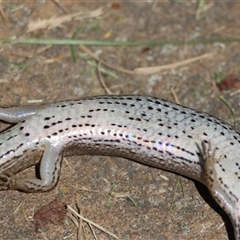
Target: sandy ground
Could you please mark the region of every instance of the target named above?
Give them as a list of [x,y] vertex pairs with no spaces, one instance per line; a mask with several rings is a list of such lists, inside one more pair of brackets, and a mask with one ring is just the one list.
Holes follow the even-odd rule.
[[[25,194],[14,191],[0,192],[0,239],[78,239],[77,228],[67,216],[63,225],[56,226],[51,224],[36,234],[33,219],[34,213],[44,205],[57,198],[76,209],[76,203],[81,209],[81,214],[117,235],[121,239],[207,240],[233,239],[231,225],[227,218],[210,197],[208,192],[203,186],[185,178],[123,159],[111,157],[83,156],[64,159],[63,166],[59,183],[52,192],[40,194]],[[50,1],[1,1],[0,38],[8,38],[27,39],[31,38],[48,39],[70,39],[75,35],[75,39],[106,41],[170,41],[179,40],[239,38],[240,34],[239,12],[240,4],[236,2],[207,2],[199,12],[198,2],[168,1],[164,2],[148,1],[88,2],[84,1],[61,1],[57,4]],[[222,96],[234,110],[239,124],[240,108],[240,94],[231,95],[236,89],[220,92],[215,83],[216,75],[240,75],[239,65],[240,61],[239,43],[218,43],[204,44],[200,42],[194,45],[132,46],[88,46],[89,49],[102,60],[115,67],[119,67],[130,71],[142,67],[158,66],[176,63],[206,54],[211,55],[197,61],[174,68],[170,68],[148,75],[129,74],[102,66],[108,72],[101,74],[103,81],[112,94],[139,94],[155,96],[175,102],[179,100],[182,105],[209,113],[232,124],[232,116],[230,111],[219,97]],[[50,45],[1,43],[0,48],[1,92],[0,105],[4,106],[45,103],[62,100],[80,98],[84,96],[108,94],[100,81],[96,61],[78,46],[71,50],[69,45]],[[44,24],[43,28],[29,32],[29,24],[39,22],[43,24],[44,20],[53,20]],[[97,239],[114,239],[93,226]],[[95,239],[87,224],[83,223],[86,239]],[[99,7],[103,12],[98,16],[90,15]],[[110,198],[111,192],[124,194],[116,198]],[[1,123],[2,130],[9,125]],[[81,13],[73,18],[73,13]],[[139,206],[136,208],[131,199]],[[64,15],[69,16],[64,20]]]

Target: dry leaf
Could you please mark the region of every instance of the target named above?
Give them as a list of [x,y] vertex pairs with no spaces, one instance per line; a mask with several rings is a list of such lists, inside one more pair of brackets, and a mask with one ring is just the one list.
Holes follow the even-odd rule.
[[57,199],[55,199],[55,200],[48,204],[49,205],[44,206],[37,211],[34,215],[35,229],[37,233],[38,231],[38,230],[43,228],[51,222],[52,223],[56,225],[62,225],[67,212],[67,205],[59,200]]
[[234,88],[240,88],[240,78],[235,75],[231,74],[229,75],[223,79],[220,83],[217,83],[217,87],[218,87],[220,91],[233,89]]

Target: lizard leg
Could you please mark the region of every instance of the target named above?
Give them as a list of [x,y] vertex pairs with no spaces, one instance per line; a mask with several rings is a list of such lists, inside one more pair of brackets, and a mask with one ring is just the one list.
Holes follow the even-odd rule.
[[221,172],[217,170],[217,166],[221,160],[221,156],[217,158],[215,156],[216,148],[212,149],[211,144],[209,143],[202,142],[203,168],[204,172],[203,179],[204,177],[204,182],[208,188],[212,196],[219,205],[228,215],[234,227],[235,240],[240,240],[240,206],[238,199],[233,198],[231,191],[229,191],[228,187],[224,182],[224,177],[221,176]]
[[5,186],[7,185],[8,189],[15,190],[19,190],[25,192],[45,192],[50,190],[55,187],[58,181],[59,177],[62,159],[61,147],[54,145],[50,142],[46,142],[45,149],[43,156],[40,162],[40,179],[34,178],[17,178],[15,175],[5,179]]

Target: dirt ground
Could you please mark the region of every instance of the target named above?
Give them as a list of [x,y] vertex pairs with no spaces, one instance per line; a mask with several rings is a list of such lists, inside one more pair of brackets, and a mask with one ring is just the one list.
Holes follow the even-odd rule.
[[[40,194],[27,194],[14,191],[0,192],[0,239],[95,239],[88,225],[83,223],[86,238],[79,237],[77,228],[67,216],[62,226],[50,224],[36,234],[32,216],[36,211],[56,198],[77,210],[76,203],[80,207],[82,215],[123,239],[206,240],[233,239],[231,224],[226,216],[216,205],[204,187],[180,176],[119,158],[92,156],[81,156],[64,159],[60,180],[56,188],[51,192]],[[75,35],[75,39],[106,41],[174,41],[179,40],[240,38],[240,23],[239,19],[240,3],[219,1],[204,3],[203,8],[199,8],[200,1],[187,1],[175,0],[162,2],[152,1],[58,1],[3,1],[1,3],[0,38],[8,38],[27,39],[31,38],[48,39],[71,39]],[[235,111],[238,125],[240,116],[240,93],[233,89],[221,92],[215,85],[216,76],[240,76],[240,42],[226,43],[214,42],[210,44],[200,43],[193,45],[188,44],[155,46],[86,46],[100,59],[115,67],[131,70],[142,67],[159,66],[181,62],[187,59],[208,55],[197,61],[173,68],[173,67],[151,74],[130,74],[111,69],[101,64],[107,72],[101,74],[101,79],[112,94],[138,94],[155,96],[175,102],[178,100],[183,105],[206,112],[233,124],[231,112],[219,97],[223,97]],[[108,94],[101,83],[97,69],[98,63],[79,46],[75,46],[71,53],[70,45],[51,45],[0,43],[0,81],[1,91],[0,106],[5,106],[46,103],[55,101],[80,98],[86,96]],[[106,233],[93,227],[98,239],[115,239]],[[1,130],[9,126],[1,123]],[[35,23],[44,23],[41,29]],[[118,197],[110,197],[112,192]],[[81,14],[73,17],[76,12]],[[69,17],[63,19],[64,14]]]

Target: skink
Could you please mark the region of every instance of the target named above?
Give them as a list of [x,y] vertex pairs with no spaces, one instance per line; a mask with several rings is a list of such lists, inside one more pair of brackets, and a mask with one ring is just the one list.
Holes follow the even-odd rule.
[[[82,155],[105,155],[123,157],[154,167],[174,172],[201,182],[207,186],[213,197],[229,216],[234,227],[236,240],[240,240],[240,133],[228,124],[205,113],[198,112],[188,108],[163,100],[147,96],[97,96],[39,106],[28,106],[5,108],[0,108],[0,120],[16,124],[0,134],[0,190],[18,190],[26,192],[41,192],[48,191],[55,187],[58,181],[63,156]],[[20,179],[16,174],[40,162],[40,179]]]

